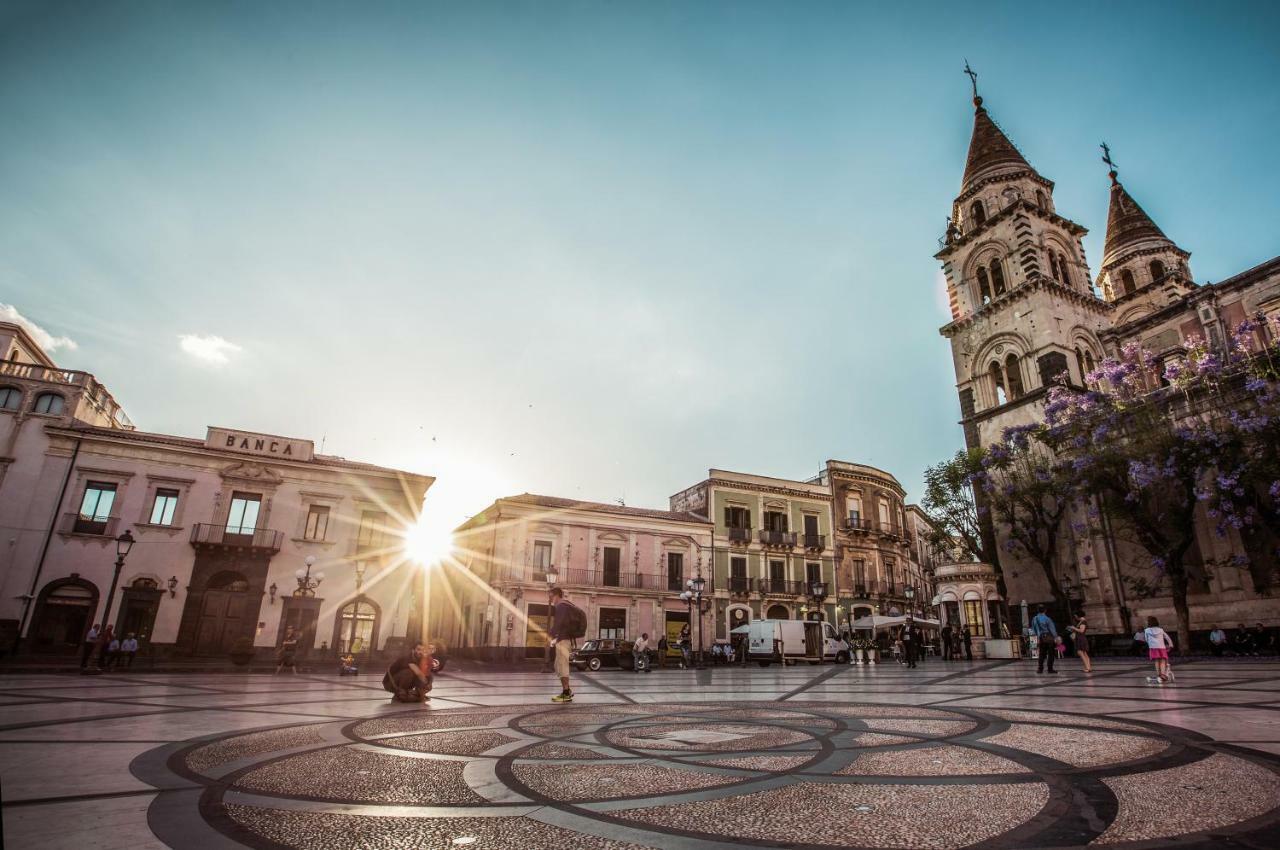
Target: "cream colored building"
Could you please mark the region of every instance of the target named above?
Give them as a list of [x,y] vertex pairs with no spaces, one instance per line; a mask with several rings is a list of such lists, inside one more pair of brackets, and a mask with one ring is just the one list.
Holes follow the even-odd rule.
[[[379,647],[419,626],[413,593],[415,573],[402,558],[401,532],[416,518],[432,478],[315,453],[312,441],[213,426],[199,439],[137,431],[107,389],[90,373],[59,368],[20,326],[0,322],[0,558],[0,617],[9,647],[20,630],[24,650],[34,653],[75,653],[90,624],[106,622],[143,638],[143,656],[224,656],[238,638],[249,638],[258,647],[274,647],[289,624],[303,633],[302,652],[321,647]],[[112,591],[117,538],[128,531],[135,540]],[[308,581],[323,580],[305,591],[295,573],[301,569]]]

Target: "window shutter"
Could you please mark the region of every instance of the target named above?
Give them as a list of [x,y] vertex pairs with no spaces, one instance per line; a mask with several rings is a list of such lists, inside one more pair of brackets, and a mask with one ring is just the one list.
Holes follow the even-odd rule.
[[752,527],[751,516],[751,512],[749,509],[745,511],[745,519],[746,517],[745,527],[749,529]]

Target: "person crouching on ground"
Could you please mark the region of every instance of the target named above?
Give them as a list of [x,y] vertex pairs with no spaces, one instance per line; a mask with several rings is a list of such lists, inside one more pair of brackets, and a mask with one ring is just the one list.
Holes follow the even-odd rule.
[[422,702],[428,699],[427,693],[432,689],[431,656],[422,642],[415,645],[411,650],[393,661],[383,679],[383,688],[392,693],[394,700],[404,702]]

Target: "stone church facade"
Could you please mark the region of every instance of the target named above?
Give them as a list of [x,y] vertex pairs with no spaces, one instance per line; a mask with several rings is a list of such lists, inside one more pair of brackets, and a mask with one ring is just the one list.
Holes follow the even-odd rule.
[[[952,319],[939,332],[950,341],[966,446],[982,448],[1000,440],[1005,428],[1040,421],[1046,391],[1063,372],[1071,384],[1081,387],[1096,364],[1135,339],[1161,360],[1177,355],[1193,336],[1220,346],[1243,319],[1257,312],[1280,314],[1280,256],[1216,284],[1196,284],[1189,265],[1190,253],[1166,236],[1112,172],[1106,237],[1099,275],[1093,278],[1082,241],[1087,229],[1056,208],[1053,182],[1039,174],[994,121],[975,92],[974,125],[961,185],[938,259],[944,271]],[[1115,539],[1077,535],[1066,525],[1059,567],[1075,609],[1087,612],[1095,631],[1127,635],[1146,614],[1173,617],[1169,597],[1136,597],[1127,578],[1152,573],[1149,556]],[[1193,629],[1242,622],[1280,625],[1280,605],[1255,591],[1251,576],[1236,569],[1216,569],[1195,585],[1190,601]],[[1052,599],[1040,569],[1001,551],[1000,560],[1010,606]],[[1239,540],[1218,540],[1204,515],[1198,517],[1198,550],[1191,556],[1207,563],[1239,549]]]

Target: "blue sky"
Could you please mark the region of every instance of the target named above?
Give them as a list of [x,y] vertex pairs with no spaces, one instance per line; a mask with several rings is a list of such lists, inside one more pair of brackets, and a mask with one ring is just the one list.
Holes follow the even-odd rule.
[[961,174],[972,118],[964,59],[977,68],[986,105],[1039,172],[1057,182],[1057,209],[1092,229],[1085,246],[1096,272],[1105,222],[1108,181],[1096,145],[1108,140],[1129,191],[1192,256],[1198,280],[1219,280],[1277,254],[1280,180],[1273,153],[1280,134],[1280,18],[1274,4],[779,3],[219,4],[37,2],[0,5],[0,301],[77,346],[55,352],[62,364],[96,372],[146,430],[199,435],[212,423],[325,440],[325,451],[440,476],[427,507],[454,521],[503,494],[526,491],[656,506],[714,466],[788,477],[812,475],[829,456],[892,470],[916,498],[922,470],[962,445],[935,251]]

